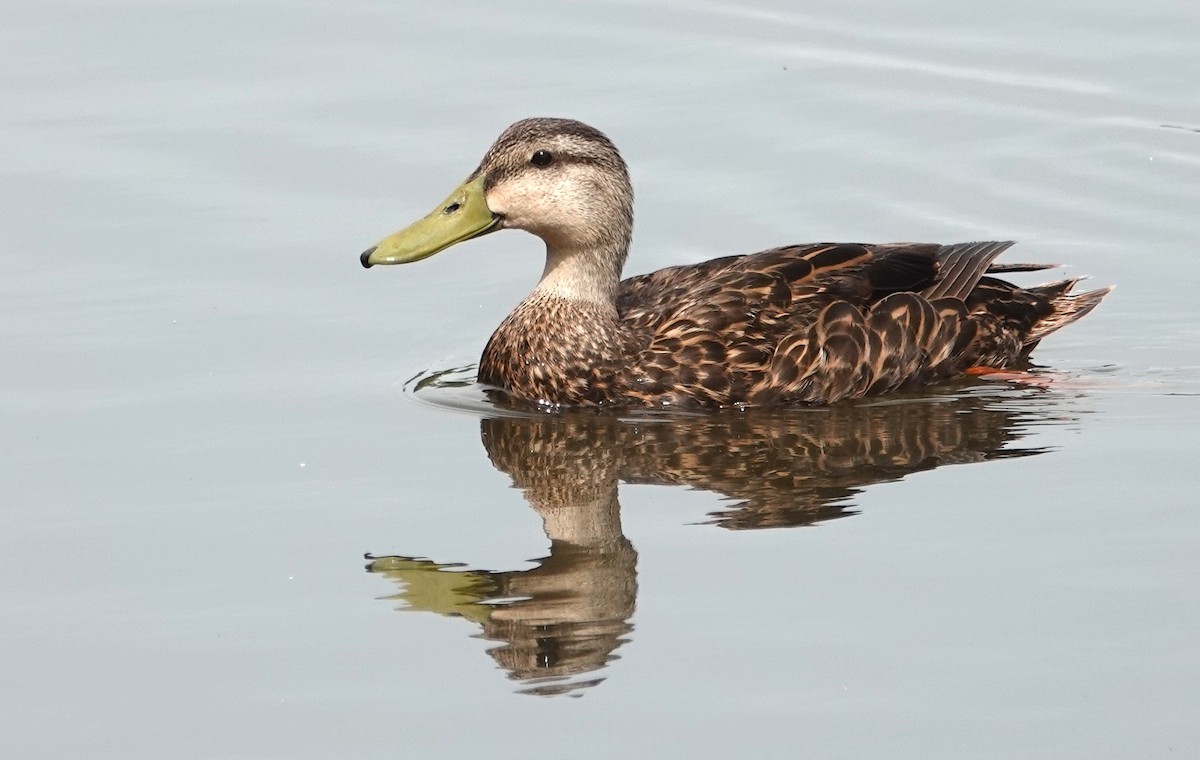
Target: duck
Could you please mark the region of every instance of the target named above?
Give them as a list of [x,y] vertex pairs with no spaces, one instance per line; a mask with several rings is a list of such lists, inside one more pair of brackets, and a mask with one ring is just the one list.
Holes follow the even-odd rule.
[[626,163],[611,140],[598,129],[569,118],[528,118],[504,129],[468,178],[426,216],[361,253],[363,267],[415,263],[461,243],[505,229],[525,230],[545,243],[545,266],[535,287],[500,324],[486,344],[478,366],[477,381],[515,400],[548,407],[693,408],[817,406],[915,390],[966,376],[1027,367],[1029,354],[1043,338],[1090,313],[1112,289],[1074,292],[1078,277],[1023,288],[994,275],[1054,268],[1053,264],[1002,264],[995,261],[1014,242],[924,243],[817,243],[790,245],[666,268],[622,279],[633,230],[633,191]]

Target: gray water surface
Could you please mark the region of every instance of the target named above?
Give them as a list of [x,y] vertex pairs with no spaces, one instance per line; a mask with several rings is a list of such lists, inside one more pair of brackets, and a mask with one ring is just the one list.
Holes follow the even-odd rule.
[[[771,757],[1188,757],[1200,752],[1200,523],[1195,496],[1200,420],[1200,214],[1200,12],[1193,2],[1093,3],[677,3],[69,2],[4,5],[0,13],[0,189],[0,425],[0,752],[6,757]],[[475,389],[418,381],[474,362],[493,328],[532,285],[542,265],[537,240],[517,233],[490,236],[410,267],[362,271],[357,252],[427,211],[470,171],[504,125],[531,114],[579,117],[611,135],[632,167],[639,215],[629,274],[796,241],[1019,239],[1006,260],[1060,262],[1117,290],[1094,314],[1045,342],[1035,354],[1050,387],[979,383],[863,409],[677,419],[489,414]]]

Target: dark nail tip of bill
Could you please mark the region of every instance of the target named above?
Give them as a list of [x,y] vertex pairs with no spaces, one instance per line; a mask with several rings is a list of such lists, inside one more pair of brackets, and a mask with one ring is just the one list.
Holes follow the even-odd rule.
[[369,261],[370,255],[378,248],[374,246],[361,253],[360,257],[360,262],[364,268],[369,268],[373,265]]

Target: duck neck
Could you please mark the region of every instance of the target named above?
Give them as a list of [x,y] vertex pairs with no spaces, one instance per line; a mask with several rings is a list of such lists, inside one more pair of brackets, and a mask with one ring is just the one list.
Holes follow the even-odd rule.
[[606,312],[611,311],[615,320],[615,306],[623,263],[625,259],[628,241],[613,240],[596,245],[558,244],[547,241],[546,262],[542,276],[531,297],[535,298],[549,296],[571,302],[599,306]]

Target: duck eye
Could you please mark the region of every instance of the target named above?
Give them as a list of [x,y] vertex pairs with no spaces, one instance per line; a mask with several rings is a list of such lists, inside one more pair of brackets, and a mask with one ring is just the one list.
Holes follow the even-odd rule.
[[553,156],[549,151],[543,150],[538,150],[531,156],[530,163],[538,167],[545,167],[550,165],[553,161]]

